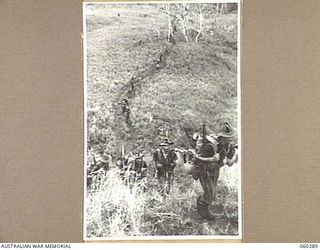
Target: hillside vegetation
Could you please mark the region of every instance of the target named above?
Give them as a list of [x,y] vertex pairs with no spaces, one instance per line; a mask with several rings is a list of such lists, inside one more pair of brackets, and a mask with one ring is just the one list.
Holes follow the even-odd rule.
[[[135,5],[114,4],[110,5],[87,5],[86,33],[87,51],[87,143],[89,149],[98,152],[106,149],[115,159],[121,156],[121,147],[124,146],[126,153],[133,151],[142,151],[146,156],[146,160],[150,162],[150,153],[157,147],[165,130],[177,148],[190,148],[189,134],[199,130],[202,123],[206,123],[212,131],[216,131],[221,122],[228,121],[236,128],[237,124],[237,13],[210,15],[205,16],[205,28],[198,42],[192,41],[187,42],[178,33],[175,44],[167,42],[167,17],[158,5],[151,4]],[[87,192],[87,237],[166,235],[207,235],[238,234],[238,170],[236,165],[230,168],[224,167],[219,181],[216,206],[221,210],[222,218],[214,222],[203,221],[197,214],[195,204],[196,197],[202,193],[201,186],[181,169],[176,169],[173,191],[171,195],[163,196],[158,193],[152,171],[148,172],[148,177],[141,183],[129,189],[119,178],[118,168],[114,167],[96,182],[94,187]],[[130,124],[126,123],[121,111],[121,102],[123,98],[128,99],[131,111]],[[130,92],[130,81],[134,80],[135,92]],[[162,55],[163,61],[158,68],[155,62]]]

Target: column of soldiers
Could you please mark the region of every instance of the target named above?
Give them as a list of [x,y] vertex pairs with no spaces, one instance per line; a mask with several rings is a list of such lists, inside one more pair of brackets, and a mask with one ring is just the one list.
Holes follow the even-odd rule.
[[206,130],[204,125],[201,133],[194,133],[193,138],[196,149],[190,150],[173,149],[173,143],[167,137],[159,146],[159,147],[153,155],[153,159],[160,190],[169,193],[172,182],[174,170],[176,166],[177,154],[183,152],[184,160],[186,164],[187,158],[192,159],[191,173],[194,180],[199,180],[203,190],[203,194],[197,198],[197,210],[201,217],[211,220],[217,217],[210,209],[210,207],[215,200],[217,183],[220,175],[220,168],[226,165],[231,166],[238,160],[237,147],[233,142],[236,133],[229,123],[225,122],[221,127],[217,134],[207,134]]
[[[216,197],[216,190],[221,168],[226,165],[231,166],[238,161],[237,146],[233,141],[236,133],[229,123],[224,123],[219,130],[217,134],[208,134],[204,125],[202,131],[193,135],[194,149],[190,150],[181,150],[173,147],[174,143],[169,138],[165,138],[159,145],[158,149],[153,154],[153,165],[155,168],[156,176],[158,183],[159,192],[163,194],[165,193],[169,194],[172,187],[174,174],[174,170],[177,164],[178,154],[182,152],[185,164],[188,159],[192,159],[192,166],[190,172],[194,180],[199,180],[204,193],[199,196],[196,203],[198,212],[202,218],[211,220],[217,218],[217,214],[213,213],[210,208]],[[139,152],[135,154],[130,153],[121,160],[120,170],[120,174],[123,180],[128,181],[140,181],[147,176],[147,165],[143,158],[145,156]],[[105,157],[99,161],[103,166],[107,166],[110,161],[110,157],[105,152]]]

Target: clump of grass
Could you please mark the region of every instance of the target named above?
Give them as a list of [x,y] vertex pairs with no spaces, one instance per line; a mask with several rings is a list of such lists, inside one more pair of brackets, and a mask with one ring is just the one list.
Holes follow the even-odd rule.
[[143,183],[134,183],[129,186],[121,179],[119,170],[116,168],[111,168],[106,174],[102,176],[96,189],[88,191],[87,198],[87,232],[88,236],[106,237],[136,236],[141,235],[140,229],[139,229],[142,222],[145,201],[147,198],[145,193],[143,193]]

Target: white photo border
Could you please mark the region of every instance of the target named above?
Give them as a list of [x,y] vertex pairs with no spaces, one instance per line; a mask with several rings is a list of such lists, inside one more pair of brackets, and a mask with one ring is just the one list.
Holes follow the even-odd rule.
[[243,218],[242,208],[243,204],[242,181],[242,172],[243,168],[242,153],[242,129],[241,125],[242,121],[241,110],[241,62],[241,34],[242,30],[241,23],[242,0],[204,0],[198,1],[190,0],[192,1],[183,0],[181,1],[106,1],[100,2],[90,1],[82,3],[82,19],[83,23],[82,41],[83,49],[82,53],[83,57],[82,59],[83,65],[83,95],[84,99],[83,104],[83,109],[84,113],[83,118],[84,130],[83,169],[85,169],[87,162],[87,79],[87,41],[86,37],[87,33],[86,22],[86,4],[152,4],[175,3],[236,3],[237,5],[237,120],[238,142],[239,147],[238,152],[239,161],[238,172],[239,179],[238,188],[238,235],[234,236],[220,235],[204,236],[182,235],[184,236],[140,236],[118,237],[87,237],[86,226],[86,211],[87,207],[86,204],[87,190],[86,188],[87,174],[84,170],[83,189],[83,223],[83,239],[85,242],[96,241],[138,241],[136,242],[147,240],[170,240],[174,241],[179,240],[241,240],[243,233],[243,224],[242,216]]

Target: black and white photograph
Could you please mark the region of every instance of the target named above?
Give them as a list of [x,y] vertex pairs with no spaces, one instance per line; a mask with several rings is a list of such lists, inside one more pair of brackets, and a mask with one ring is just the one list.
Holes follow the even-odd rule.
[[239,5],[238,1],[200,2],[87,2],[83,4],[84,110],[85,137],[84,148],[84,240],[169,239],[241,239],[241,165],[240,60],[239,44],[240,30]]

